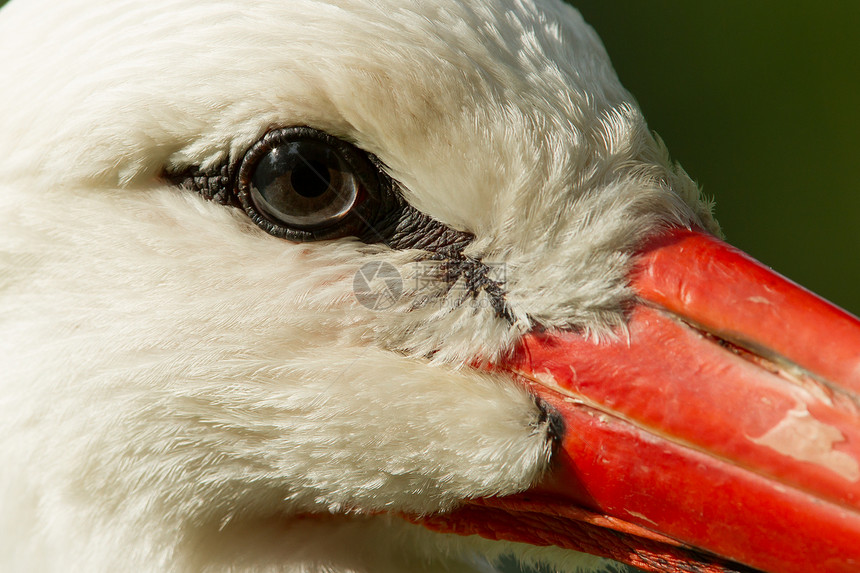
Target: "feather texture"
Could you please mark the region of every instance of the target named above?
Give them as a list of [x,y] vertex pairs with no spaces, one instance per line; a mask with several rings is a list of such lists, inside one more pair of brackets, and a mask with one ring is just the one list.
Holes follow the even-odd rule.
[[[581,328],[606,337],[622,325],[631,248],[666,223],[716,228],[696,187],[652,136],[633,100],[618,82],[598,38],[573,9],[553,0],[484,1],[306,0],[117,0],[112,2],[15,0],[0,12],[0,110],[0,168],[4,208],[0,218],[0,450],[5,465],[0,475],[0,569],[23,571],[249,571],[328,572],[477,571],[506,551],[568,571],[598,562],[572,553],[433,534],[391,515],[445,511],[466,498],[523,491],[547,469],[548,431],[532,398],[504,377],[476,371],[467,365],[498,356],[534,325]],[[422,254],[350,240],[295,245],[267,235],[238,212],[162,181],[160,173],[239,158],[268,128],[294,125],[319,128],[380,157],[412,206],[450,226],[476,235],[466,254],[505,267],[504,285],[513,320],[502,320],[483,300],[447,295],[421,301]],[[391,263],[402,278],[404,293],[392,308],[378,312],[360,305],[353,294],[354,275],[362,263]]]

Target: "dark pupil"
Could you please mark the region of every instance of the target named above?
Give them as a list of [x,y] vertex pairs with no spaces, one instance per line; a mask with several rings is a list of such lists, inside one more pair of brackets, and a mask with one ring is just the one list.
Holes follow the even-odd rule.
[[303,197],[310,198],[320,197],[329,187],[331,182],[329,170],[325,164],[315,160],[311,160],[303,162],[295,167],[292,172],[290,181],[294,190]]
[[251,176],[251,199],[257,208],[266,218],[279,224],[306,229],[319,228],[334,224],[345,217],[353,207],[358,197],[359,183],[351,168],[334,149],[322,142],[307,139],[285,142],[275,146],[259,160]]

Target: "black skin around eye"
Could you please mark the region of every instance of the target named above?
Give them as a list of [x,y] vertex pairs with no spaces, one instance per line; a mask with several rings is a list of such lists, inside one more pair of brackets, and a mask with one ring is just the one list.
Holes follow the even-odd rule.
[[[427,252],[427,258],[439,261],[447,282],[453,284],[462,278],[465,286],[464,297],[476,297],[481,290],[488,294],[493,308],[499,317],[511,322],[513,318],[507,306],[504,287],[490,278],[490,269],[479,260],[464,255],[463,250],[475,239],[472,234],[454,229],[417,210],[403,199],[398,190],[398,184],[387,174],[383,164],[378,158],[326,133],[307,127],[289,127],[270,131],[237,160],[228,161],[206,170],[194,166],[178,172],[164,171],[163,178],[176,185],[195,191],[207,199],[244,210],[253,221],[269,234],[294,242],[318,241],[353,236],[366,243],[382,243],[393,249],[418,249]],[[247,173],[242,173],[242,165],[252,153],[263,153],[276,139],[312,137],[350,153],[356,153],[351,162],[363,184],[361,189],[368,195],[362,198],[359,207],[331,228],[310,231],[286,227],[261,216],[250,203]]]

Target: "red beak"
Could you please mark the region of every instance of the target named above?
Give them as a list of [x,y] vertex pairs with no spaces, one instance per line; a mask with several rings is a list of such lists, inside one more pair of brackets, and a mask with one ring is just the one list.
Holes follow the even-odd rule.
[[860,321],[709,235],[678,229],[644,247],[631,280],[639,297],[629,310],[627,330],[613,340],[594,341],[576,332],[534,332],[525,337],[510,359],[496,367],[511,372],[558,413],[560,438],[551,469],[539,485],[517,497],[477,500],[448,515],[428,518],[423,523],[436,529],[543,545],[556,545],[608,557],[651,571],[748,571],[753,568],[772,573],[842,573],[860,571]]

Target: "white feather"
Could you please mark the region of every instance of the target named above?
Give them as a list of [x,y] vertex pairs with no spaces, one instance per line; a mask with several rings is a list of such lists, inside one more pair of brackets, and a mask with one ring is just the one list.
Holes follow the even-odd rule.
[[[634,101],[620,85],[597,37],[574,10],[556,1],[359,0],[114,0],[15,0],[0,12],[0,109],[4,110],[0,135],[0,357],[0,569],[20,571],[245,571],[331,572],[476,571],[478,560],[511,552],[573,572],[583,556],[434,534],[390,515],[444,511],[466,498],[522,491],[547,469],[548,439],[532,399],[509,380],[468,368],[472,361],[498,356],[534,324],[585,328],[603,336],[622,324],[630,249],[664,223],[715,226],[695,186],[651,136]],[[480,304],[417,304],[416,265],[422,254],[347,240],[298,245],[266,235],[243,214],[162,182],[160,172],[236,158],[272,126],[309,125],[350,141],[384,161],[409,203],[440,221],[477,236],[468,253],[506,267],[507,299],[515,319],[511,325]],[[363,262],[391,262],[404,278],[405,296],[387,312],[367,309],[352,296],[353,275]]]

